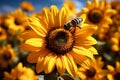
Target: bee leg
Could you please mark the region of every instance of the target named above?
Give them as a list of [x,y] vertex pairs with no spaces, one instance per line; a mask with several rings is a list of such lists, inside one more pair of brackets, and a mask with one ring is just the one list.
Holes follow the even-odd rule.
[[67,30],[69,30],[69,27],[66,25],[64,25],[64,29]]
[[69,30],[73,35],[75,33],[76,29],[76,27],[72,28]]
[[80,25],[79,27],[78,25],[77,27],[81,29]]

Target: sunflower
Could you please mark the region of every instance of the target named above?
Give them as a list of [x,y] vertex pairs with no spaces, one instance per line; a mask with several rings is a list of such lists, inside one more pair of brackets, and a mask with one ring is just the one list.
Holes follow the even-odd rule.
[[117,11],[119,14],[120,12],[120,2],[116,0],[114,1],[112,1],[111,4],[112,9],[118,10]]
[[[112,17],[113,23],[109,25],[110,27],[108,30],[107,28],[105,32],[101,32],[99,35],[99,40],[106,42],[108,42],[112,39],[111,38],[115,37],[115,35],[118,35],[116,33],[120,32],[120,31],[119,27],[120,29],[119,22],[118,20],[114,20]],[[117,37],[116,37],[117,39],[119,38]]]
[[3,80],[38,80],[38,76],[36,76],[34,72],[31,68],[25,67],[23,67],[22,63],[19,63],[16,67],[12,69],[10,73],[6,72],[4,72],[4,76]]
[[29,2],[25,1],[23,1],[20,5],[23,10],[26,11],[33,11],[34,10],[34,6]]
[[10,19],[10,14],[4,14],[0,16],[0,27],[1,27],[7,31],[8,31],[8,23],[6,21],[9,17]]
[[111,49],[114,51],[118,51],[119,53],[120,49],[119,46],[120,48],[120,36],[119,38],[120,32],[120,17],[119,13],[117,14],[112,16],[113,24],[110,24],[110,27],[107,32],[105,37],[103,38],[107,38],[107,42],[108,40],[112,45],[111,44]]
[[15,34],[17,31],[20,32],[24,31],[27,26],[27,22],[26,18],[27,16],[25,12],[21,12],[23,11],[20,9],[18,9],[16,10],[10,14],[9,18],[6,20],[6,22],[8,25],[9,31],[11,34]]
[[[77,28],[76,27],[75,33],[73,33],[69,30],[65,30],[63,26],[67,22],[68,18],[71,17],[71,13],[67,9],[69,8],[63,7],[62,7],[59,11],[57,7],[53,5],[53,6],[50,7],[50,9],[46,8],[43,8],[40,16],[38,17],[29,17],[28,20],[29,26],[34,30],[30,30],[21,34],[21,38],[22,37],[26,40],[25,43],[20,47],[24,50],[31,52],[28,56],[27,58],[28,62],[33,63],[37,63],[36,66],[36,71],[39,73],[43,71],[46,73],[49,73],[53,71],[56,65],[57,71],[58,69],[59,74],[63,74],[66,69],[70,75],[76,77],[77,77],[77,64],[79,65],[89,58],[92,59],[93,59],[93,54],[97,54],[97,52],[95,48],[90,45],[92,45],[96,44],[96,40],[92,37],[91,36],[95,31],[98,28],[92,25],[84,24],[85,15],[82,15],[79,17],[83,18],[83,22],[81,24],[81,29]],[[70,14],[70,16],[69,17],[69,12]]]
[[12,63],[15,59],[15,54],[16,54],[14,50],[13,49],[10,44],[7,45],[0,48],[0,66],[4,68],[6,68],[10,63],[11,65],[11,61]]
[[88,0],[86,4],[88,6],[84,8],[82,8],[82,11],[77,14],[79,16],[81,14],[86,14],[87,16],[85,23],[86,22],[90,24],[93,24],[98,26],[98,28],[96,32],[96,35],[97,33],[99,37],[99,33],[104,32],[104,29],[108,29],[109,27],[108,23],[109,24],[113,23],[112,22],[111,16],[116,13],[116,11],[112,9],[111,8],[110,4],[104,0],[100,0],[102,1],[100,3],[99,0],[94,0],[91,2]]
[[89,65],[89,62],[87,67],[84,65],[82,65],[79,69],[79,71],[83,73],[85,77],[84,77],[80,75],[80,78],[82,78],[82,80],[104,80],[105,74],[106,76],[107,71],[102,69],[104,64],[104,62],[103,62],[101,57],[99,57],[93,61],[91,61]]
[[116,61],[116,63],[115,67],[111,66],[112,65],[107,65],[107,67],[109,71],[109,73],[107,75],[108,80],[120,80],[120,62],[118,61]]
[[71,1],[65,1],[63,4],[63,6],[67,7],[72,13],[76,13],[77,11],[75,3]]
[[7,39],[7,35],[5,30],[0,27],[0,41],[2,41]]

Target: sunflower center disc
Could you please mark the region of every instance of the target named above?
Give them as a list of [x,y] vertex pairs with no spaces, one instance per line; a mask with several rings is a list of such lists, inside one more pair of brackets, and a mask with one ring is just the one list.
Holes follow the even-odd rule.
[[99,10],[93,10],[88,13],[88,17],[89,21],[90,21],[95,24],[100,22],[102,18],[102,12]]
[[96,72],[95,68],[91,68],[87,70],[86,71],[86,76],[91,78],[95,76],[94,75],[96,74]]
[[114,75],[115,80],[120,80],[120,72],[119,72]]
[[68,35],[67,37],[66,33],[62,32],[58,32],[55,37],[54,40],[55,44],[61,46],[67,45],[66,44],[68,39]]
[[4,55],[3,56],[4,60],[8,61],[9,60],[10,60],[12,56],[11,56],[10,52],[6,51]]
[[58,55],[59,54],[64,54],[71,50],[72,49],[74,40],[73,41],[73,36],[69,31],[59,28],[51,30],[50,30],[46,38],[46,43],[47,43],[46,47],[50,50]]
[[22,24],[22,20],[16,18],[14,22],[17,26],[18,25]]

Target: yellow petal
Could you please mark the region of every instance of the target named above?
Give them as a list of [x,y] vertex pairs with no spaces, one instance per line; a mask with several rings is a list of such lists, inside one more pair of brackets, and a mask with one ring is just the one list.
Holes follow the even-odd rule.
[[119,39],[117,38],[115,38],[118,37],[117,34],[116,37],[111,37],[113,38],[111,38],[111,42],[115,44],[119,44]]
[[50,10],[49,12],[48,8],[44,7],[42,10],[41,15],[42,16],[40,21],[44,21],[44,22],[46,26],[43,26],[48,30],[50,22],[49,23],[50,19],[49,16],[52,16],[50,14]]
[[[111,4],[109,2],[105,2],[105,6],[104,9],[106,9],[106,10],[111,8]],[[105,0],[103,0],[103,1],[104,1]]]
[[36,72],[39,73],[43,71],[44,69],[44,65],[43,62],[44,64],[44,59],[45,57],[40,58],[39,56],[36,66]]
[[106,1],[102,0],[99,5],[100,9],[100,10],[104,10],[105,4],[105,2]]
[[22,72],[23,71],[22,66],[23,68],[23,64],[21,62],[16,66],[18,67],[15,67],[16,71],[17,69],[19,73],[19,71]]
[[44,69],[45,73],[49,73],[54,69],[56,61],[56,58],[57,56],[51,53],[50,53],[45,57],[44,64]]
[[117,13],[116,10],[111,9],[107,9],[106,11],[105,9],[105,16],[111,16],[116,14]]
[[77,39],[75,39],[76,41],[75,42],[75,46],[84,46],[97,44],[97,41],[92,37],[90,36],[88,37],[84,40],[75,38]]
[[27,61],[30,63],[37,63],[40,53],[38,52],[33,52],[29,54],[27,58]]
[[119,51],[119,45],[114,43],[111,48],[113,51]]
[[46,18],[44,14],[39,15],[41,16],[37,16],[37,17],[39,20],[40,25],[42,26],[48,31],[50,27],[48,27],[49,25],[47,21],[46,22]]
[[83,41],[83,45],[92,45],[97,44],[97,41],[94,39],[96,38],[94,38],[90,36],[91,37],[87,37],[86,40]]
[[89,36],[90,36],[95,33],[95,32],[97,28],[96,26],[88,25],[85,26],[87,27],[84,27],[81,29],[76,30],[75,36],[75,40],[80,39],[78,40],[82,39],[82,40],[88,37]]
[[82,47],[78,46],[75,46],[74,45],[73,50],[76,54],[80,54],[88,57],[91,59],[94,59],[93,54],[88,50]]
[[79,71],[78,74],[82,80],[85,80],[86,78],[86,77],[83,73]]
[[88,47],[90,48],[87,48],[90,52],[94,54],[98,54],[97,50],[93,47]]
[[69,73],[74,77],[78,77],[78,69],[76,63],[74,61],[73,56],[72,58],[71,54],[66,54],[66,58],[67,62],[66,68],[68,72]]
[[4,76],[11,77],[11,75],[9,73],[5,71],[4,74]]
[[43,27],[40,23],[38,18],[33,17],[29,17],[28,19],[29,23],[28,21],[30,27],[38,34],[41,35],[45,35],[47,32],[47,30],[44,25]]
[[52,16],[56,16],[57,15],[59,11],[57,7],[58,6],[52,5],[50,8],[50,12],[54,15]]
[[39,51],[40,49],[40,47],[35,47],[28,44],[24,44],[20,45],[20,48],[23,50],[32,52],[30,51]]
[[26,39],[35,38],[41,38],[42,36],[42,38],[46,36],[41,34],[42,35],[37,35],[39,34],[35,33],[35,31],[31,30],[25,32],[24,31],[21,35],[20,33],[20,37],[21,37],[26,40]]
[[97,0],[93,0],[92,5],[94,5],[95,8],[98,8],[99,6],[99,1]]
[[83,62],[89,58],[83,55],[79,54],[78,54],[72,51],[69,53],[72,55],[75,62],[80,65],[83,63],[85,63]]
[[56,66],[58,71],[61,75],[64,74],[66,67],[65,69],[66,65],[65,67],[66,63],[66,62],[64,58],[64,54],[62,57],[61,55],[57,57],[56,62]]
[[69,14],[67,14],[67,12],[66,8],[63,7],[60,11],[59,14],[59,20],[58,18],[59,22],[59,26],[61,27],[62,25],[63,27],[66,22],[68,18]]
[[120,64],[117,60],[116,62],[116,70],[119,70],[120,68]]
[[109,17],[105,17],[104,20],[104,22],[108,24],[112,24],[112,19]]
[[89,11],[89,9],[87,8],[82,8],[82,12],[84,13],[88,13]]
[[62,66],[61,71],[62,75],[65,71],[66,69],[65,62],[67,62],[63,60],[65,60],[63,56],[65,55],[62,55],[60,59],[61,59],[62,65],[61,63]]
[[58,14],[59,10],[58,10],[57,6],[51,6],[50,8],[50,12],[51,12],[50,16],[49,16],[51,20],[49,21],[50,23],[50,27],[53,27],[58,26],[58,20],[57,22],[58,16],[57,18]]
[[38,60],[38,58],[46,57],[49,53],[49,50],[45,49],[47,48],[43,48],[38,52],[33,52],[28,55],[27,60],[29,63],[36,63]]
[[115,71],[113,66],[109,65],[107,65],[107,67],[110,72],[114,72]]
[[86,2],[87,8],[91,9],[92,7],[91,1],[87,0],[89,1]]
[[39,38],[32,38],[27,40],[26,39],[25,44],[28,44],[35,47],[42,47],[43,45],[44,44],[45,44],[43,39]]
[[108,80],[114,80],[113,76],[111,75],[113,74],[107,74],[107,76]]

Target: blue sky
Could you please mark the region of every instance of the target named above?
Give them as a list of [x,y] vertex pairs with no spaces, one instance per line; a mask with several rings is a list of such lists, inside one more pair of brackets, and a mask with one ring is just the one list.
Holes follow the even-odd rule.
[[[32,3],[35,8],[35,11],[38,12],[44,7],[46,6],[49,7],[52,5],[56,5],[60,8],[61,7],[64,0],[1,0],[0,3],[0,13],[12,12],[14,10],[19,7],[20,3],[23,1],[27,1]],[[85,6],[86,0],[71,0],[75,2],[77,8],[80,10],[81,7]]]

